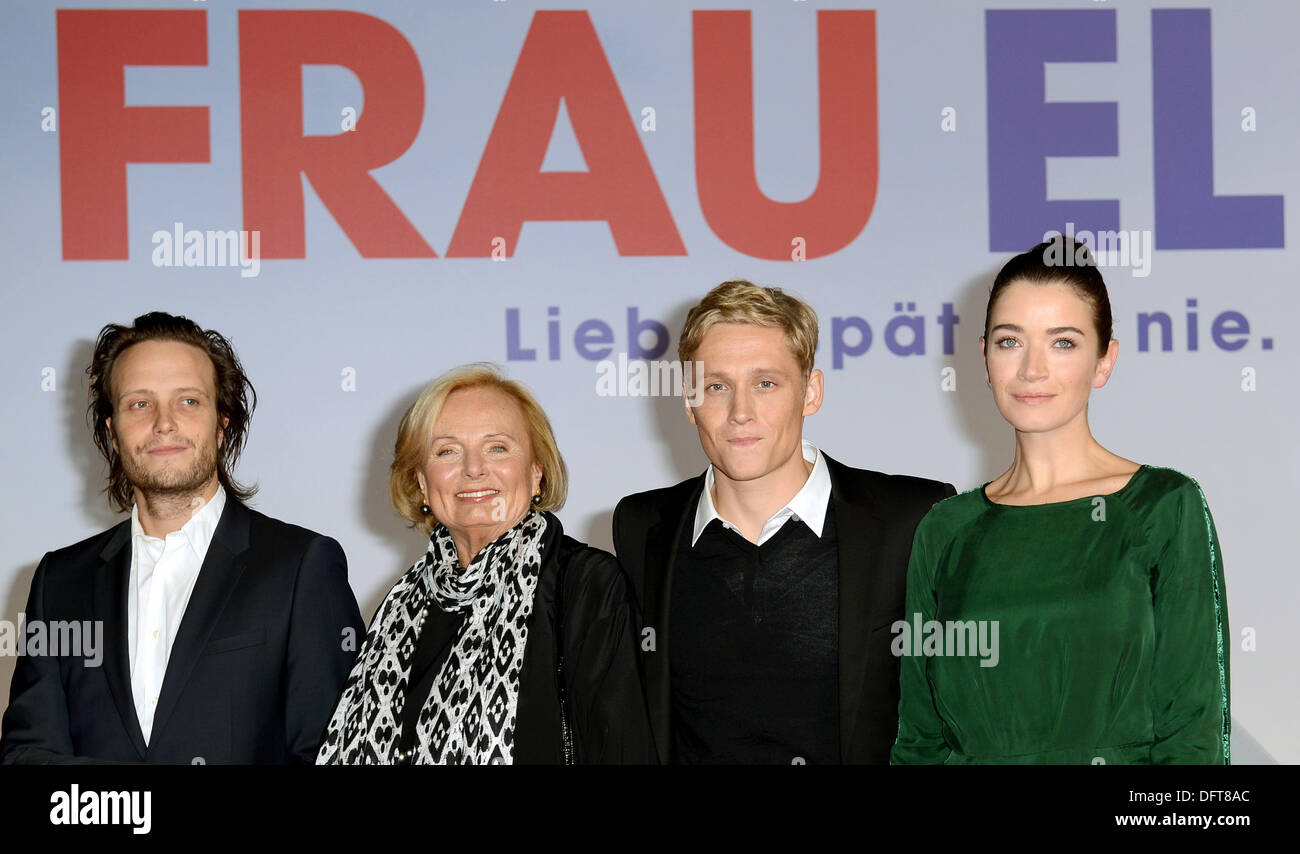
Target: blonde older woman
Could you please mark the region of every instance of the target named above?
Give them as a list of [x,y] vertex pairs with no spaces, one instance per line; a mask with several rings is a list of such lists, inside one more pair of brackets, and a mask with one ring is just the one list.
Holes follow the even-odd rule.
[[613,556],[567,537],[554,513],[566,501],[567,473],[546,415],[527,389],[486,365],[467,365],[449,372],[427,386],[401,420],[391,472],[390,495],[397,512],[429,536],[426,554],[401,576],[378,609],[327,728],[317,764],[639,763],[652,761],[653,751],[636,661],[636,623],[622,569]]

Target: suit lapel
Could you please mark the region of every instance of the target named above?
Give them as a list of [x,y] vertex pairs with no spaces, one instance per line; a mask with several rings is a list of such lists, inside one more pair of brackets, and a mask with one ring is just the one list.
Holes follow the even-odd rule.
[[249,543],[250,513],[240,502],[228,496],[225,507],[206,554],[170,653],[152,729],[154,742],[167,724],[203,650],[246,566],[246,553]]
[[130,678],[128,624],[126,612],[132,553],[130,538],[130,521],[120,523],[100,555],[102,563],[95,575],[92,606],[96,620],[102,621],[104,636],[107,640],[103,666],[110,693],[130,739],[141,759],[145,757],[146,747],[133,702]]
[[643,625],[655,627],[656,654],[646,657],[645,674],[650,717],[660,761],[666,765],[671,759],[672,727],[669,643],[670,605],[675,560],[684,532],[688,529],[705,480],[703,475],[696,480],[686,482],[688,489],[674,491],[670,499],[661,506],[657,521],[648,529],[645,550],[645,595]]
[[862,702],[868,657],[869,621],[877,596],[878,578],[877,563],[881,534],[881,522],[870,496],[857,489],[844,466],[826,456],[832,486],[831,501],[837,529],[839,649],[839,707],[841,760],[847,761],[854,734],[853,729]]

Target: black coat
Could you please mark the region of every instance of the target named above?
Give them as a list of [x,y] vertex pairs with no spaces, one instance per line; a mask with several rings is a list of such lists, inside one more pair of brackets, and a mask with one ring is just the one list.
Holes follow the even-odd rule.
[[[899,696],[899,661],[890,651],[892,623],[903,618],[907,567],[916,526],[934,503],[956,493],[951,484],[903,475],[890,475],[844,466],[824,454],[831,482],[831,502],[838,530],[839,612],[839,741],[843,763],[887,764],[896,733]],[[682,538],[690,539],[697,502],[704,488],[705,473],[675,485],[628,496],[620,501],[612,518],[616,551],[632,582],[640,606],[644,626],[654,632],[654,644],[641,644],[646,694],[658,757],[664,763],[671,761],[672,729],[670,670],[672,563]]]
[[563,634],[569,718],[577,764],[648,764],[656,761],[637,660],[638,619],[624,571],[613,555],[566,536],[558,519],[550,513],[541,553],[542,564],[528,625],[529,635],[523,661],[516,721],[516,742],[513,761],[518,764],[562,763],[563,759],[555,663],[556,581],[563,574]]
[[18,659],[0,741],[0,764],[90,763],[95,761],[173,764],[276,764],[313,763],[328,716],[363,637],[363,624],[347,576],[346,557],[336,540],[262,515],[228,496],[171,649],[149,743],[146,748],[132,699],[128,657],[126,610],[132,551],[130,520],[75,545],[46,554],[33,577],[26,613],[28,621],[103,621],[103,663],[90,667],[81,656],[23,656]]
[[[514,764],[560,764],[564,762],[557,668],[557,582],[563,576],[563,632],[568,715],[575,755],[578,764],[648,764],[656,761],[637,661],[637,619],[627,579],[618,561],[607,552],[582,543],[564,534],[559,519],[546,512],[547,525],[539,545],[541,567],[527,624],[528,634],[521,667],[512,759]],[[461,617],[443,612],[431,605],[422,634],[436,636],[448,644],[431,660],[435,675],[447,655]],[[427,692],[413,701],[424,704]]]

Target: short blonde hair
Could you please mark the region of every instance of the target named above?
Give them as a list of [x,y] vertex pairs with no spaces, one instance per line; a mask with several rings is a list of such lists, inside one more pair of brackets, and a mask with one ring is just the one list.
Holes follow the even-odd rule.
[[803,301],[774,287],[762,287],[745,280],[731,280],[714,287],[688,314],[678,346],[678,355],[686,375],[686,364],[692,362],[706,333],[716,324],[745,324],[784,329],[786,344],[799,365],[805,381],[812,371],[818,339],[818,320],[815,311]]
[[425,502],[417,477],[428,458],[434,426],[449,395],[458,390],[486,387],[502,391],[514,399],[519,406],[526,422],[533,460],[542,468],[540,501],[532,506],[539,510],[558,511],[566,502],[568,481],[567,470],[546,414],[531,393],[519,382],[505,378],[499,368],[489,363],[472,363],[449,370],[426,386],[401,419],[395,444],[389,484],[390,500],[399,515],[429,535],[438,521],[432,514],[426,515],[420,509]]

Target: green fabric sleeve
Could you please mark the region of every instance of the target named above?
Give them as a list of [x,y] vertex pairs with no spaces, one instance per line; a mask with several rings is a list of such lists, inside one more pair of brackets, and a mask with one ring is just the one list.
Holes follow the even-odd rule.
[[1230,756],[1229,657],[1230,639],[1224,578],[1217,534],[1207,505],[1198,484],[1189,479],[1161,509],[1161,529],[1172,532],[1158,557],[1153,584],[1155,651],[1152,681],[1155,742],[1150,753],[1152,764],[1229,764]]
[[[895,632],[893,651],[906,653],[900,656],[900,696],[898,733],[890,757],[890,764],[943,764],[952,753],[943,736],[943,726],[935,705],[926,672],[928,659],[922,655],[911,655],[912,648],[903,648],[903,639],[912,640]],[[930,516],[926,516],[918,526],[910,555],[903,621],[911,624],[914,614],[920,613],[921,624],[935,618],[937,604],[933,581],[934,566],[929,556],[928,532]]]

